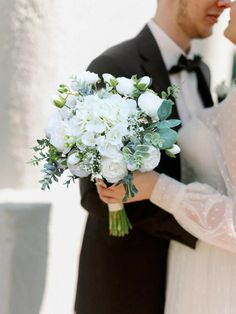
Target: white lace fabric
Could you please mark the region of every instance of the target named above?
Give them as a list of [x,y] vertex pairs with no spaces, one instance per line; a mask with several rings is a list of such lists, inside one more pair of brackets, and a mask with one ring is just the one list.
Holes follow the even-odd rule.
[[[198,117],[208,130],[211,137],[211,143],[204,143],[204,138],[199,138],[203,145],[213,145],[212,149],[213,155],[209,155],[209,160],[204,161],[204,155],[206,146],[193,148],[191,146],[195,144],[193,140],[185,144],[190,146],[187,150],[192,150],[193,167],[197,167],[196,172],[202,173],[201,178],[201,182],[212,183],[213,186],[197,182],[186,184],[181,183],[163,174],[160,175],[151,196],[151,201],[174,215],[177,221],[187,230],[201,240],[230,251],[236,253],[236,89],[234,89],[225,101],[217,108],[208,112],[204,112]],[[196,149],[196,155],[202,149],[203,163],[196,164],[194,157],[194,149]],[[213,156],[215,161],[219,173],[215,173]],[[224,183],[225,189],[221,188],[220,180]]]

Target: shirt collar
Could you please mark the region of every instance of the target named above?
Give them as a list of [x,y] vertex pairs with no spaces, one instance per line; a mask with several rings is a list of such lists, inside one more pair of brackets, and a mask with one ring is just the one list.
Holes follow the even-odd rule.
[[[165,64],[168,71],[172,66],[177,65],[179,58],[182,54],[186,56],[186,53],[168,36],[161,27],[154,22],[155,21],[151,19],[148,23],[148,26],[156,41],[158,45],[162,55]],[[192,55],[191,50],[190,52],[187,56]]]

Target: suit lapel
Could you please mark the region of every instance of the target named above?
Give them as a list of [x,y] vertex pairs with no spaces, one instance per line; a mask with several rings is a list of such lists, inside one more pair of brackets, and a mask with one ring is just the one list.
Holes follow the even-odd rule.
[[[146,75],[150,76],[152,79],[152,88],[160,95],[160,91],[166,91],[171,84],[169,77],[168,72],[165,65],[159,48],[147,24],[143,29],[138,35],[135,39],[138,51],[142,61],[140,65]],[[173,106],[173,110],[171,118],[179,118],[176,106]]]

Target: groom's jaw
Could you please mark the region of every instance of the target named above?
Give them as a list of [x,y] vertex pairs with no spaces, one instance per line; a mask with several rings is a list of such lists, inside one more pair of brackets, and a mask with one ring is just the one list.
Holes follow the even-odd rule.
[[209,22],[209,23],[213,25],[217,23],[219,18],[220,14],[209,14],[208,13],[207,18]]

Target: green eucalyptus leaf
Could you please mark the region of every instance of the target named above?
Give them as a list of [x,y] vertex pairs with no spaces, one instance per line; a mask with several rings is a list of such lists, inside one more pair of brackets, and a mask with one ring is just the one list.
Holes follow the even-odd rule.
[[157,126],[159,129],[164,128],[173,128],[181,124],[182,123],[181,120],[175,119],[171,119],[167,120],[161,121],[157,123]]
[[160,121],[162,121],[166,119],[171,115],[172,111],[172,101],[168,100],[164,100],[161,105],[160,108],[159,108],[157,113]]
[[149,146],[147,145],[137,145],[136,150],[136,151],[143,152],[148,152],[149,148]]
[[163,142],[161,146],[160,145],[160,149],[167,149],[171,147],[176,143],[178,135],[177,132],[171,129],[160,129],[159,132],[161,139]]

